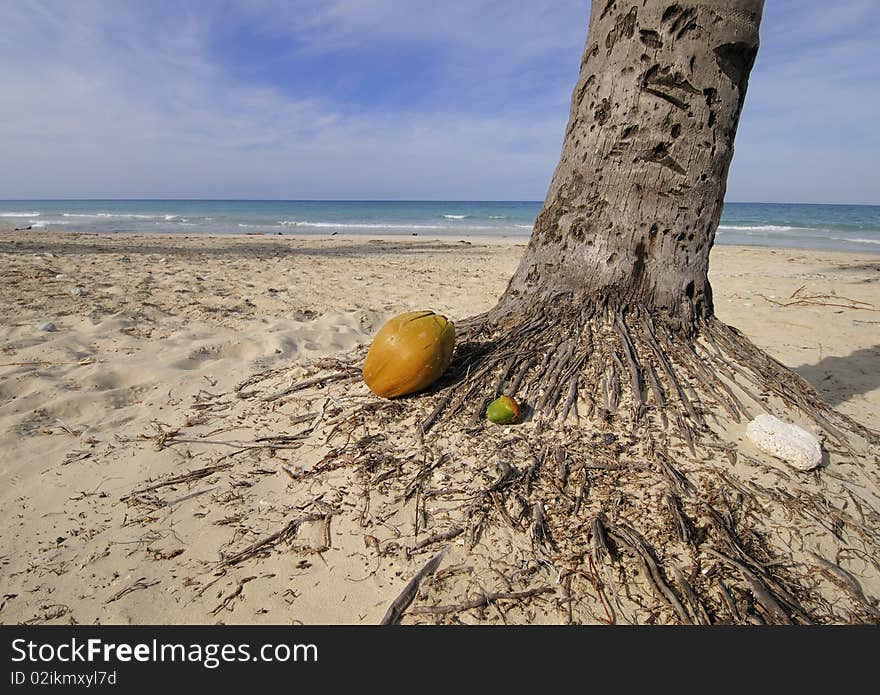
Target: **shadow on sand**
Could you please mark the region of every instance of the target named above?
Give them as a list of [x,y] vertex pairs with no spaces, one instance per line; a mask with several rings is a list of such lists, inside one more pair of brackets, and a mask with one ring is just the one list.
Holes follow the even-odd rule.
[[815,387],[830,406],[835,407],[856,395],[864,394],[880,387],[880,344],[873,347],[857,350],[844,357],[830,356],[813,365],[805,365],[792,369]]

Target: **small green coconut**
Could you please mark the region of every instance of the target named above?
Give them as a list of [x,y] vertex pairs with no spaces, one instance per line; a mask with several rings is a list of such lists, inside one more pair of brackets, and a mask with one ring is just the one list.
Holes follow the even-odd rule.
[[515,423],[519,420],[520,414],[520,406],[511,396],[503,395],[490,403],[486,411],[486,415],[487,419],[496,424],[510,424]]

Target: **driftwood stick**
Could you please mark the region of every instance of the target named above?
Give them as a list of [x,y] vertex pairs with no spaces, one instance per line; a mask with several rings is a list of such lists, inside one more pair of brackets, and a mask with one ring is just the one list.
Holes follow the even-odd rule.
[[731,614],[732,620],[735,623],[742,623],[743,619],[734,599],[723,580],[719,579],[718,582],[718,589],[728,608]]
[[197,497],[217,489],[217,485],[201,489],[171,500],[162,500],[166,506],[173,506],[184,501]]
[[687,543],[691,542],[691,536],[690,525],[681,508],[679,499],[671,492],[666,494],[665,499],[667,506],[674,521],[677,533],[681,541]]
[[579,419],[577,415],[576,401],[578,394],[578,384],[580,376],[578,372],[574,372],[570,378],[566,400],[561,411],[559,419],[560,422],[564,422],[567,418],[570,412],[574,412],[576,419]]
[[134,591],[145,589],[160,583],[161,580],[149,581],[144,577],[138,578],[138,580],[122,589],[106,600],[105,604],[113,602]]
[[533,523],[531,529],[531,533],[533,545],[539,545],[545,544],[551,547],[555,546],[546,524],[546,516],[542,501],[537,501],[533,507]]
[[408,583],[404,589],[389,607],[380,623],[382,625],[389,625],[398,624],[404,613],[411,604],[417,593],[420,585],[424,578],[434,573],[439,566],[446,552],[444,549],[428,561],[416,574]]
[[880,614],[875,606],[873,606],[867,598],[858,580],[851,574],[838,565],[827,560],[814,552],[808,552],[813,560],[820,568],[824,570],[850,593],[857,601],[861,605],[869,610],[875,616]]
[[294,384],[280,392],[262,397],[261,400],[265,402],[271,402],[297,391],[313,386],[333,381],[337,381],[351,376],[350,372],[342,371],[338,371],[330,374],[311,378]]
[[232,462],[226,462],[209,466],[169,478],[149,486],[136,490],[122,498],[123,501],[132,497],[159,489],[163,487],[194,481],[208,476],[216,472],[229,468],[233,465]]
[[237,564],[273,547],[280,542],[291,539],[295,537],[301,524],[311,521],[322,520],[327,516],[323,514],[310,514],[292,520],[278,531],[252,544],[244,549],[225,558],[219,563],[218,568]]
[[531,492],[531,488],[536,478],[541,466],[541,460],[536,455],[532,454],[531,457],[531,465],[526,471],[523,478],[524,487],[527,494]]
[[286,371],[286,368],[280,369],[275,368],[263,371],[253,375],[243,381],[238,383],[234,388],[234,392],[240,392],[247,387],[263,381]]
[[426,547],[435,543],[448,540],[455,538],[464,532],[464,528],[456,526],[451,529],[434,534],[424,539],[407,549],[406,554],[409,556]]

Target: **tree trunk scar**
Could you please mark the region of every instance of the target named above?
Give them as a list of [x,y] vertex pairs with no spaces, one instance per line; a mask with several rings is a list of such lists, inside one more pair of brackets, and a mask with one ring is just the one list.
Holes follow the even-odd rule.
[[641,86],[643,90],[667,101],[682,110],[688,110],[687,94],[700,94],[700,90],[696,88],[679,72],[654,64],[642,76]]
[[663,43],[658,32],[653,30],[640,30],[640,41],[646,46],[653,49],[659,49],[663,47]]
[[632,38],[635,30],[637,15],[637,11],[634,6],[626,15],[622,14],[618,16],[614,26],[606,36],[605,44],[609,54],[610,54],[618,40],[622,38]]
[[748,77],[757,54],[758,46],[742,42],[734,42],[720,45],[714,49],[715,58],[719,68],[737,88],[742,98],[744,98]]

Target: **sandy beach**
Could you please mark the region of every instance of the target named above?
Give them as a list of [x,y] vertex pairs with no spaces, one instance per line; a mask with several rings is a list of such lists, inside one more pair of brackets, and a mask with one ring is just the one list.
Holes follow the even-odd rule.
[[[386,319],[399,312],[428,308],[457,320],[489,309],[504,289],[526,245],[522,239],[487,238],[230,236],[99,235],[0,231],[0,496],[0,623],[376,623],[423,559],[402,555],[397,569],[371,573],[376,529],[352,527],[315,512],[286,551],[258,552],[219,571],[217,564],[278,531],[302,499],[298,477],[321,453],[297,442],[243,452],[231,473],[224,468],[237,442],[294,433],[335,405],[332,385],[316,400],[283,399],[257,407],[231,394],[253,375],[272,370],[291,382],[307,374],[306,365],[363,347]],[[837,409],[872,429],[880,428],[880,255],[718,246],[712,250],[710,273],[717,315],[810,382]],[[195,470],[209,470],[201,477],[149,490],[151,482]],[[550,601],[544,613],[519,615],[521,621],[560,622],[564,618]],[[328,416],[312,434],[333,437],[333,418]],[[329,492],[318,501],[329,509],[344,505]]]

